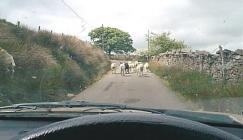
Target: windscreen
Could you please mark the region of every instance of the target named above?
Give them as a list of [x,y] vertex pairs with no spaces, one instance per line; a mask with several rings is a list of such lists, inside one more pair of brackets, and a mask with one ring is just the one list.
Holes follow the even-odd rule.
[[242,0],[231,1],[227,0],[121,0],[41,0],[36,1],[30,0],[1,0],[0,5],[0,105],[4,106],[19,103],[50,102],[56,101],[73,100],[101,103],[123,104],[134,107],[168,109],[198,111],[223,112],[235,114],[241,114],[243,110],[243,29],[242,23],[243,17]]

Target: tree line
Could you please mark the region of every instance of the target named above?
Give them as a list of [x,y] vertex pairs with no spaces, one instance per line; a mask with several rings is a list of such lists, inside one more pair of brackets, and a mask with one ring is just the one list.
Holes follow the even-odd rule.
[[[129,33],[116,28],[109,27],[105,27],[101,26],[90,31],[88,35],[89,35],[93,45],[104,50],[104,52],[105,52],[110,55],[111,53],[128,54],[128,53],[136,51],[136,50],[133,46],[133,41]],[[180,49],[188,47],[187,46],[183,41],[177,40],[171,37],[171,33],[167,32],[162,33],[158,34],[153,33],[148,37],[147,35],[146,40],[150,42],[150,43],[148,51],[142,53],[145,53],[141,55],[147,55],[152,56],[150,55],[155,55],[176,49]]]

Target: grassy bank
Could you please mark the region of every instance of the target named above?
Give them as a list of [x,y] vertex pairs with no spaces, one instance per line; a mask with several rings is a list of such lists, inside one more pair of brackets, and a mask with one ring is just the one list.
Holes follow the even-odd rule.
[[0,105],[5,105],[15,103],[45,101],[58,101],[67,99],[67,93],[79,93],[89,85],[101,77],[109,68],[110,64],[109,60],[101,50],[93,47],[89,44],[76,38],[76,37],[58,34],[45,31],[36,32],[25,27],[21,27],[17,28],[15,25],[4,20],[0,20],[0,35],[4,37],[0,39],[0,47],[4,49],[13,56],[16,64],[14,75],[11,75],[5,71],[0,71]]
[[212,77],[207,75],[208,74],[198,72],[198,71],[189,70],[185,70],[179,67],[171,67],[159,65],[159,64],[155,62],[151,62],[153,63],[150,63],[150,70],[161,78],[168,82],[168,86],[175,91],[176,91],[184,96],[184,97],[192,99],[205,98],[229,97],[234,97],[243,96],[243,81],[238,83],[227,83],[225,84],[221,82],[218,82],[214,81]]

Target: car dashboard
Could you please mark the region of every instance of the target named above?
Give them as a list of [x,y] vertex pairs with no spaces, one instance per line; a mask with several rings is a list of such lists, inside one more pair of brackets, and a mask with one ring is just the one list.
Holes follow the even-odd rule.
[[[13,138],[17,136],[37,128],[56,122],[68,119],[68,117],[24,117],[23,118],[13,117],[8,118],[4,117],[0,117],[0,139],[3,140],[8,140]],[[237,125],[222,124],[212,123],[203,123],[214,127],[215,127],[230,133],[239,137],[242,139],[243,139],[243,126]]]

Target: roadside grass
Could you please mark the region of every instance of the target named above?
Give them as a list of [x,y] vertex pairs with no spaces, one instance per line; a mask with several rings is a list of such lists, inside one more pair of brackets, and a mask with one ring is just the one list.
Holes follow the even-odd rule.
[[108,57],[99,49],[93,47],[85,42],[82,41],[75,37],[53,33],[46,31],[37,32],[26,27],[17,28],[15,25],[4,20],[0,20],[0,34],[3,36],[11,36],[11,39],[0,39],[0,47],[4,49],[13,56],[16,64],[15,71],[13,76],[3,71],[0,71],[0,105],[6,105],[15,103],[47,101],[58,101],[68,99],[67,94],[69,93],[78,94],[88,86],[98,79],[110,69],[110,63]]
[[204,98],[208,98],[229,97],[236,97],[243,96],[243,81],[242,81],[238,83],[226,83],[214,81],[212,77],[204,73],[192,70],[187,70],[180,68],[182,67],[175,66],[173,67],[163,66],[155,62],[150,62],[150,70],[164,80],[168,82],[168,86],[173,90],[181,94],[186,98],[194,100]]

